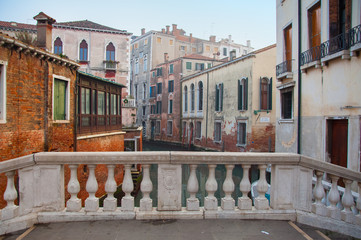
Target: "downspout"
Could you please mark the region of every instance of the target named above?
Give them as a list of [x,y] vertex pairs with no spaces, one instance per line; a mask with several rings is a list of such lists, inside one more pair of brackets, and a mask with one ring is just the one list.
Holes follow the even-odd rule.
[[205,133],[206,137],[206,145],[207,147],[208,131],[208,106],[209,90],[209,72],[207,72],[207,95],[206,100],[207,98],[206,117],[206,135]]
[[301,98],[301,89],[302,85],[301,82],[302,78],[301,67],[301,31],[301,0],[298,0],[298,70],[297,68],[298,72],[298,121],[297,125],[298,125],[297,145],[297,153],[300,154],[301,154]]
[[179,94],[180,92],[180,98],[179,105],[180,105],[179,109],[181,109],[180,112],[180,116],[181,116],[179,120],[180,131],[179,138],[180,143],[183,143],[182,138],[184,138],[183,133],[183,127],[182,123],[183,117],[183,106],[182,102],[183,90],[182,77],[183,79],[183,59],[181,59],[180,68],[180,76],[181,76],[179,81],[180,83],[180,89]]
[[48,123],[48,117],[49,117],[48,113],[48,109],[49,105],[48,106],[49,88],[49,66],[50,68],[48,61],[44,60],[45,69],[44,78],[45,91],[44,94],[44,134],[44,152],[50,151],[49,150],[49,141],[48,136],[49,132]]
[[73,126],[74,131],[73,135],[74,137],[73,142],[74,140],[74,152],[77,152],[77,122],[78,122],[77,118],[77,114],[78,98],[78,91],[79,75],[77,70],[76,73],[76,78],[75,82],[74,97],[74,128]]

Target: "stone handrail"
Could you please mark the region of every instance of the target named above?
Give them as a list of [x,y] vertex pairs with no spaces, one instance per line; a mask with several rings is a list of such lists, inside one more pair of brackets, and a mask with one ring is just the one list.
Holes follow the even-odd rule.
[[[7,206],[0,211],[0,234],[18,230],[39,223],[66,221],[78,221],[104,219],[148,219],[189,218],[203,219],[222,218],[291,220],[356,236],[361,235],[361,196],[351,190],[361,191],[361,173],[297,154],[283,153],[188,152],[44,152],[6,161],[0,163],[0,173],[5,173],[7,177],[7,186],[4,196]],[[143,195],[139,207],[134,207],[134,197],[130,196],[134,188],[130,170],[133,164],[140,164],[143,169],[143,178],[140,188]],[[95,195],[98,189],[95,167],[100,164],[107,166],[108,178],[104,184],[107,195],[103,207],[99,207],[99,199]],[[78,176],[79,166],[85,164],[89,170],[89,176],[86,183],[86,190],[89,195],[84,204],[78,197],[80,187]],[[114,196],[117,187],[114,177],[115,165],[123,165],[124,176],[122,186],[125,195],[121,200],[121,207],[117,206],[117,200]],[[150,195],[154,189],[150,174],[150,164],[157,164],[158,185],[157,194],[158,208],[154,207]],[[232,174],[236,165],[241,165],[243,174],[240,182],[235,184]],[[251,183],[249,173],[251,165],[259,168],[259,178],[255,183]],[[215,172],[217,165],[224,165],[226,170],[225,178],[216,181]],[[208,175],[203,176],[205,181],[199,181],[197,173],[199,165],[208,167]],[[181,184],[186,185],[187,198],[184,208],[181,203]],[[70,170],[69,181],[65,187],[64,165],[68,165]],[[182,168],[187,164],[188,180],[182,183]],[[341,178],[345,185],[344,192],[340,195],[337,184]],[[266,169],[271,166],[271,174],[270,186],[266,179]],[[199,186],[204,187],[207,195],[197,196]],[[223,189],[224,197],[217,199],[214,192]],[[257,191],[257,197],[248,198],[249,192]],[[325,188],[321,182],[330,181],[330,189]],[[19,189],[16,189],[15,178],[17,171]],[[65,196],[66,188],[71,197],[66,201]],[[18,194],[20,205],[15,204]],[[316,184],[311,182],[316,175]],[[265,197],[269,192],[270,198]],[[204,202],[202,207],[199,200]]]

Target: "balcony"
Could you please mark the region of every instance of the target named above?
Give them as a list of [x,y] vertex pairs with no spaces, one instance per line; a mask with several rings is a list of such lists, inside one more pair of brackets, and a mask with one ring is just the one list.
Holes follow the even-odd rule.
[[[0,235],[26,228],[38,223],[133,219],[141,220],[152,219],[251,219],[274,220],[290,220],[316,227],[332,230],[356,237],[361,236],[361,196],[350,188],[354,180],[361,193],[361,173],[295,154],[269,153],[162,152],[53,152],[51,153],[38,153],[6,161],[0,163],[0,172],[6,174],[7,186],[4,195],[7,206],[1,210]],[[108,174],[105,184],[107,195],[101,208],[97,197],[98,183],[94,169],[100,164],[105,164],[108,169]],[[134,188],[130,167],[135,164],[141,164],[143,177],[140,185],[141,197],[138,205],[131,193]],[[123,165],[124,176],[122,186],[125,195],[118,206],[114,193],[117,187],[114,178],[114,167],[117,163]],[[83,206],[77,196],[80,190],[78,175],[83,169],[79,164],[87,164],[89,173],[85,189],[89,195]],[[69,165],[70,179],[66,187],[64,183],[64,167]],[[251,165],[259,170],[259,175],[250,170]],[[267,181],[267,168],[270,168],[270,185]],[[346,187],[337,186],[340,178]],[[218,167],[224,168],[224,174],[219,174]],[[18,181],[14,181],[17,172]],[[65,199],[67,193],[71,196]],[[20,204],[16,205],[17,199]]]
[[122,108],[136,108],[136,103],[135,99],[124,99],[122,103]]
[[276,66],[276,75],[277,79],[281,80],[282,79],[291,79],[293,78],[293,74],[292,70],[293,60],[288,60],[281,63]]
[[117,68],[117,64],[120,62],[114,61],[105,60],[103,61],[104,65],[104,69],[107,70],[116,70]]
[[355,53],[361,50],[361,24],[344,33],[340,34],[324,42],[319,46],[314,47],[302,53],[301,54],[301,68],[302,72],[305,72],[307,68],[313,67],[318,68],[322,65],[327,65],[330,60],[338,58],[345,59],[350,59],[350,56],[355,55]]

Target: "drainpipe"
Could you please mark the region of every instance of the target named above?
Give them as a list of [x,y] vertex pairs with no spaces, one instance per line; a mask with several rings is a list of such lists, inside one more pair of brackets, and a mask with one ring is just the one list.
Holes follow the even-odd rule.
[[45,89],[44,98],[45,98],[44,105],[44,150],[45,152],[49,151],[49,138],[48,133],[49,135],[48,118],[49,118],[48,111],[48,105],[49,87],[49,66],[50,68],[48,61],[44,60],[45,69],[44,80]]
[[297,68],[298,72],[298,127],[297,146],[297,153],[300,154],[301,154],[301,91],[302,93],[301,88],[302,87],[301,82],[302,79],[301,66],[301,41],[301,0],[298,0],[298,70]]
[[73,136],[74,134],[74,140],[73,138],[74,144],[74,152],[77,152],[77,114],[78,96],[78,87],[79,75],[77,70],[76,73],[76,78],[75,82],[74,97],[74,128],[73,126],[74,131]]
[[179,140],[182,144],[183,141],[182,140],[183,136],[184,138],[183,133],[183,126],[182,122],[183,118],[183,106],[182,102],[183,90],[183,84],[181,80],[182,80],[183,76],[183,59],[181,59],[180,68],[180,81],[179,79],[180,87],[180,92],[179,90],[180,95],[180,99],[179,103],[180,107],[179,106],[180,112],[180,116],[181,116],[179,120],[180,132],[182,134],[179,134]]
[[206,113],[206,145],[207,147],[208,131],[208,106],[209,90],[209,72],[207,72],[207,95],[206,100],[207,98]]

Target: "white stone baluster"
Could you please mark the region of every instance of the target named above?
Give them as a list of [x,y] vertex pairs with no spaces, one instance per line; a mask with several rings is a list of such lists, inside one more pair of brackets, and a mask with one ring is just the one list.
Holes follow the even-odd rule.
[[17,216],[18,216],[18,206],[15,205],[14,201],[16,200],[17,196],[17,192],[14,183],[14,179],[15,171],[12,171],[4,173],[7,177],[7,185],[6,189],[4,193],[4,200],[7,201],[7,205],[3,210],[2,208],[2,212],[1,216],[2,220],[6,220],[11,219]]
[[207,185],[205,187],[208,194],[204,201],[204,206],[205,210],[209,211],[218,209],[218,203],[217,199],[214,195],[214,194],[217,190],[218,186],[217,182],[215,178],[215,171],[216,165],[210,164],[209,166],[208,164],[209,172],[208,178],[205,185]]
[[255,198],[255,208],[259,210],[264,210],[269,209],[269,204],[268,200],[265,196],[266,191],[267,193],[268,188],[268,184],[266,180],[266,171],[267,165],[263,164],[261,165],[258,166],[258,167],[260,171],[260,177],[258,181],[256,189],[257,189],[258,193],[258,197]]
[[90,164],[89,166],[88,164],[89,172],[89,176],[86,185],[86,189],[89,194],[89,196],[85,201],[85,211],[90,212],[96,212],[99,208],[99,200],[95,195],[95,194],[98,189],[98,184],[95,175],[95,171],[96,165]]
[[70,172],[70,179],[68,183],[67,189],[71,196],[71,197],[67,202],[67,211],[72,212],[76,212],[80,211],[82,207],[81,204],[81,199],[78,198],[77,195],[79,193],[80,189],[80,185],[77,177],[77,173],[78,165],[72,165],[74,164],[70,165],[69,164]]
[[315,174],[317,178],[317,180],[315,186],[313,190],[313,195],[315,199],[315,201],[312,205],[312,212],[313,212],[319,215],[326,216],[327,214],[327,212],[325,206],[322,202],[322,200],[325,196],[325,192],[324,188],[322,184],[322,178],[324,173],[321,171],[316,171]]
[[347,179],[343,179],[343,181],[345,184],[345,191],[342,198],[342,203],[344,208],[341,213],[341,219],[345,221],[351,223],[353,222],[354,218],[353,211],[352,213],[351,207],[354,206],[354,202],[353,197],[351,192],[351,188],[352,180]]
[[235,205],[235,201],[232,197],[231,195],[234,191],[235,189],[235,185],[232,178],[232,171],[234,167],[234,165],[226,165],[226,178],[223,184],[223,190],[225,193],[225,197],[221,199],[221,206],[223,210],[234,210]]
[[121,206],[123,211],[133,211],[134,209],[134,197],[131,196],[131,192],[133,191],[134,187],[132,178],[131,173],[131,165],[129,164],[127,164],[123,166],[125,170],[124,177],[122,187],[123,192],[124,190],[125,195],[122,199],[121,202]]
[[199,209],[199,201],[196,197],[196,193],[197,193],[199,188],[197,179],[196,174],[197,165],[190,165],[190,174],[187,185],[187,190],[190,194],[190,198],[187,198],[187,203],[186,203],[188,212],[189,211],[198,211]]
[[153,185],[150,178],[150,174],[149,169],[150,169],[150,165],[146,164],[147,165],[142,165],[143,171],[143,177],[140,188],[141,188],[141,192],[143,193],[143,197],[140,201],[140,211],[152,211],[153,207],[152,206],[152,199],[150,198],[150,194],[153,189]]
[[238,200],[238,208],[241,210],[251,210],[252,208],[252,201],[248,196],[249,191],[250,193],[251,188],[251,184],[249,180],[249,170],[251,166],[249,165],[242,165],[243,171],[243,175],[242,179],[240,183],[240,190],[242,193],[242,197],[239,197]]
[[114,177],[114,173],[115,165],[111,164],[112,165],[107,165],[108,171],[108,177],[105,186],[105,190],[107,193],[107,197],[104,201],[103,206],[103,210],[106,211],[115,211],[117,208],[117,200],[114,196],[114,192],[115,193],[117,189],[117,185],[115,180]]
[[330,203],[331,204],[327,207],[328,215],[329,216],[332,218],[340,220],[341,218],[341,213],[337,206],[337,205],[340,200],[340,196],[337,185],[337,180],[338,182],[339,177],[334,175],[329,174],[329,176],[331,179],[332,183],[331,188],[328,194],[328,200]]
[[359,225],[361,225],[361,182],[359,182],[358,185],[358,191],[359,195],[356,202],[356,207],[358,211],[358,214],[356,216],[356,220]]

